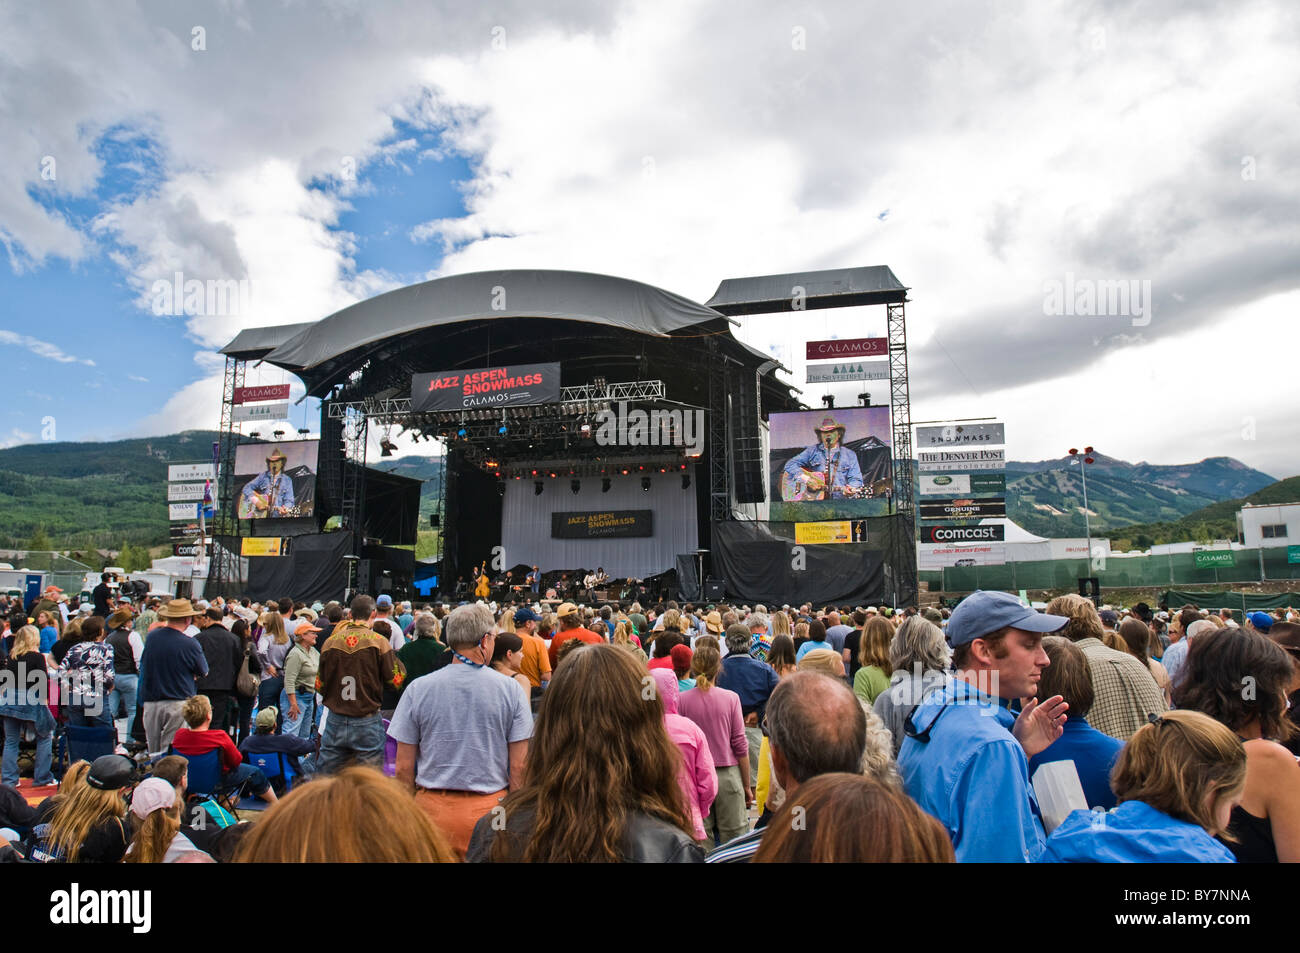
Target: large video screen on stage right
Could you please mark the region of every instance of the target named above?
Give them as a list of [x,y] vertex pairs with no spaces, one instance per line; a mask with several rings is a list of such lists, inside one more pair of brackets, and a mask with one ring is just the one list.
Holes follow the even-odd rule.
[[287,518],[308,517],[314,514],[314,496],[319,440],[258,444],[247,444],[237,447],[234,466],[237,515],[240,519]]
[[886,406],[835,409],[773,414],[769,419],[769,519],[776,521],[806,522],[888,514],[892,501],[890,408]]

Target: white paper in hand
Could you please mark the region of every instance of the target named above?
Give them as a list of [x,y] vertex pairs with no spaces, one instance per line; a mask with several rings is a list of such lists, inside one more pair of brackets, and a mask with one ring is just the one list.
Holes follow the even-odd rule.
[[1075,764],[1072,760],[1047,762],[1040,766],[1033,776],[1032,782],[1042,815],[1046,833],[1050,835],[1074,809],[1088,810],[1088,806]]

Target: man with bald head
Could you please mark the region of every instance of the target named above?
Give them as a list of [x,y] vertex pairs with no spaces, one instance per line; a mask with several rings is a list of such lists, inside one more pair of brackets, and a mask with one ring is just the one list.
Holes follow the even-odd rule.
[[[865,715],[854,694],[842,680],[815,671],[798,671],[781,680],[767,701],[765,719],[774,776],[789,797],[803,783],[818,775],[840,772],[860,774],[867,741]],[[749,862],[758,850],[765,827],[760,827],[714,849],[705,860],[709,863]]]

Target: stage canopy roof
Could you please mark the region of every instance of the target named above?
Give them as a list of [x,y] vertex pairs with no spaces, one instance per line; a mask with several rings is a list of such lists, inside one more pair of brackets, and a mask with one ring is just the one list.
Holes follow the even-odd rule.
[[266,361],[292,371],[310,371],[350,351],[394,336],[454,323],[488,319],[535,317],[590,322],[661,337],[709,321],[726,320],[720,313],[678,295],[633,280],[580,272],[537,270],[501,270],[450,276],[398,289],[350,306],[308,326],[267,354]]
[[725,315],[761,314],[796,310],[792,304],[796,286],[803,289],[803,304],[806,309],[875,305],[905,302],[907,289],[887,266],[866,266],[862,267],[729,279],[723,280],[707,306]]

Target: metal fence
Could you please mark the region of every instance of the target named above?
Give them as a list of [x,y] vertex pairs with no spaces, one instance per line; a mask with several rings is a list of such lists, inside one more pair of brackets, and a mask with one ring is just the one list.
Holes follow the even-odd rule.
[[4,553],[0,561],[7,562],[20,571],[24,570],[34,573],[45,573],[49,575],[44,585],[53,585],[71,594],[76,594],[82,591],[87,573],[96,571],[91,567],[60,553],[49,551],[29,551],[11,550]]
[[1061,589],[1075,591],[1078,578],[1096,576],[1104,588],[1173,587],[1187,589],[1213,588],[1221,584],[1295,580],[1300,578],[1300,564],[1288,563],[1287,547],[1233,550],[1234,565],[1202,569],[1195,566],[1195,553],[1117,558],[1113,556],[1099,557],[1093,560],[1075,559],[1015,562],[992,566],[956,567],[920,572],[920,580],[929,584],[932,591],[965,592],[983,589],[1015,591],[1021,589]]

